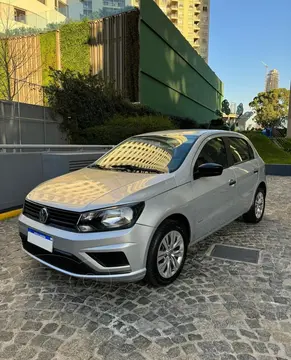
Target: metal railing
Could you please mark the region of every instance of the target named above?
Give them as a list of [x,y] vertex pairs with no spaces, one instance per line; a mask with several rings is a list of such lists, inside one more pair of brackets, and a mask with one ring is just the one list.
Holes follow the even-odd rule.
[[107,151],[113,148],[115,146],[111,145],[68,145],[46,144],[0,144],[0,152],[14,152],[29,152],[32,150],[33,152],[38,151],[45,151],[49,152],[54,150],[63,151],[80,151],[97,150],[102,152]]

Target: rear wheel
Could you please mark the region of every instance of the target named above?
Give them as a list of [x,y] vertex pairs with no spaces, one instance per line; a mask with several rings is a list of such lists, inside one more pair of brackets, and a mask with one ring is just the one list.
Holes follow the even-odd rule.
[[166,220],[158,229],[155,234],[151,243],[148,254],[146,280],[151,284],[155,286],[162,285],[167,285],[173,282],[180,274],[184,265],[187,252],[188,242],[189,241],[187,231],[176,221],[170,220]]
[[262,188],[258,188],[258,189],[255,196],[253,204],[250,210],[246,213],[243,216],[244,221],[248,223],[257,223],[261,221],[263,217],[265,208],[265,196],[266,198],[265,190]]

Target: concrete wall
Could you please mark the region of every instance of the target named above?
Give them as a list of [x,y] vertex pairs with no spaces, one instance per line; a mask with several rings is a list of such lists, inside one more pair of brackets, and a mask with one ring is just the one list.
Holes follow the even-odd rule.
[[60,175],[79,169],[88,165],[100,157],[105,152],[95,151],[94,152],[74,153],[44,153],[40,152],[36,153],[0,153],[0,213],[4,211],[21,207],[27,194],[37,185],[45,181]]
[[67,142],[64,134],[59,130],[60,117],[55,120],[55,116],[49,108],[41,106],[5,101],[0,101],[0,144],[66,144]]
[[217,117],[215,111],[220,108],[223,95],[223,84],[210,68],[191,46],[166,16],[152,0],[141,0],[140,10],[141,14],[140,27],[140,102],[166,114],[187,117],[191,118],[199,123],[205,123]]

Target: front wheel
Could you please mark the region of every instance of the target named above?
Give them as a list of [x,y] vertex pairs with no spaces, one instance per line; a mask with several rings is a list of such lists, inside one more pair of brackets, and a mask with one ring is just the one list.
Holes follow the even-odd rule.
[[167,285],[173,282],[179,275],[182,270],[186,258],[188,243],[189,241],[187,232],[184,227],[177,222],[172,220],[166,220],[157,230],[154,236],[149,249],[147,263],[147,269],[146,280],[151,284],[155,286],[162,285]]
[[265,208],[265,200],[266,194],[264,189],[262,188],[258,188],[258,189],[255,196],[253,204],[250,210],[246,213],[243,216],[244,221],[248,223],[257,223],[261,221],[263,217]]

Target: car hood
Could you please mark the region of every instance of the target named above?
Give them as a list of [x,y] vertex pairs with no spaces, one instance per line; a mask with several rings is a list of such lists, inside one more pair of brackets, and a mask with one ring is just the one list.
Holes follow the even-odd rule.
[[144,201],[170,189],[176,187],[176,182],[173,174],[147,174],[102,170],[86,168],[81,170],[58,177],[41,184],[28,194],[27,199],[34,202],[40,203],[46,206],[76,211],[87,211],[104,207],[126,203]]

